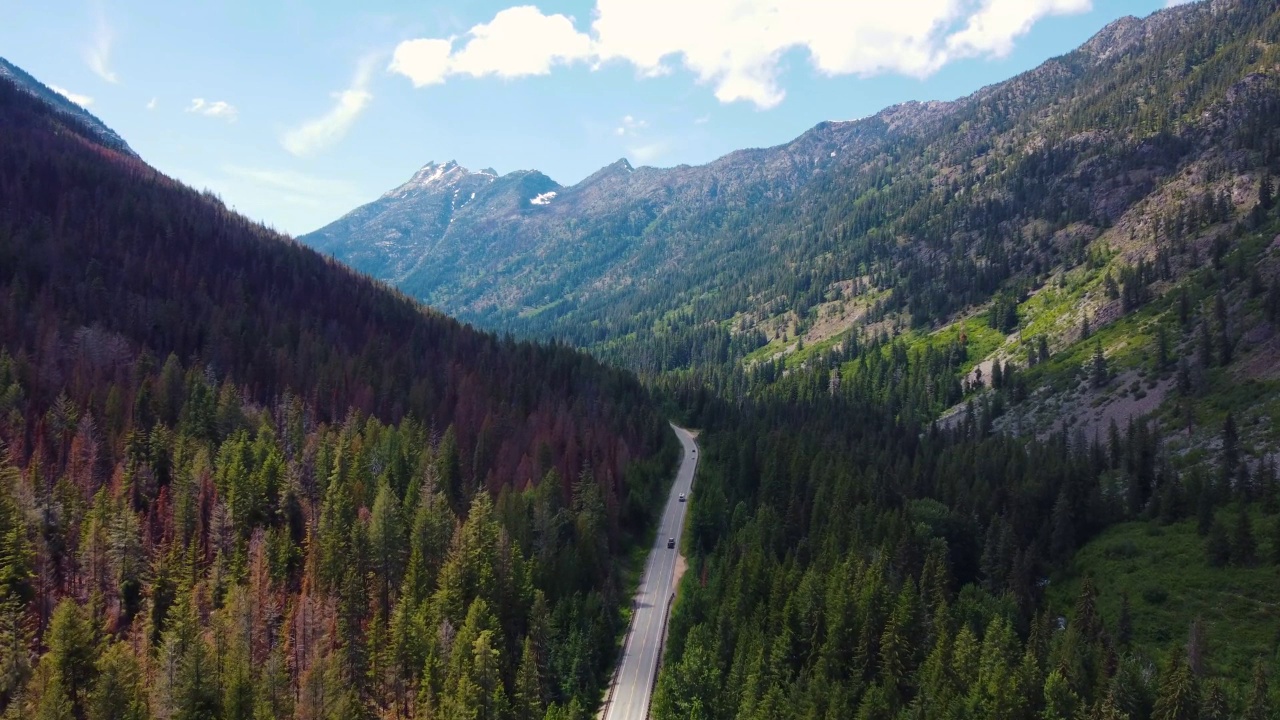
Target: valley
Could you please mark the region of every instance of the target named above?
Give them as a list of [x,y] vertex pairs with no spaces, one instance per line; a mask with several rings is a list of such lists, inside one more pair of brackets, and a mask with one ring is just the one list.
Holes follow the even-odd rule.
[[[957,100],[901,103],[855,121],[824,122],[778,147],[738,150],[702,166],[652,167],[623,158],[568,186],[535,169],[502,173],[433,160],[378,198],[295,240],[158,171],[86,108],[94,104],[0,60],[0,710],[2,720],[588,720],[978,720],[1267,720],[1280,710],[1280,208],[1280,1],[1201,0],[1113,21],[1075,50]],[[484,81],[476,59],[453,40],[416,40],[387,67],[420,87]],[[284,144],[300,165],[375,99],[388,102],[367,61],[331,113]],[[234,108],[200,100],[179,113],[238,133]],[[631,142],[646,122],[628,114],[613,135]],[[419,64],[430,49],[449,51],[434,75]],[[552,54],[541,75],[582,59]],[[530,6],[499,17],[544,16]]]

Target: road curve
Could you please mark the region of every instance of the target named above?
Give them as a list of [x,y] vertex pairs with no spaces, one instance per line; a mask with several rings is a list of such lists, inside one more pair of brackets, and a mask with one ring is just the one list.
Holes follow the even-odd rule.
[[[661,650],[668,603],[674,590],[673,578],[676,558],[680,544],[687,504],[679,501],[679,494],[690,492],[698,458],[696,442],[688,431],[671,425],[683,447],[681,463],[658,526],[657,534],[636,594],[632,621],[615,676],[615,688],[603,720],[643,720],[647,718]],[[676,538],[676,549],[667,548],[668,538]]]

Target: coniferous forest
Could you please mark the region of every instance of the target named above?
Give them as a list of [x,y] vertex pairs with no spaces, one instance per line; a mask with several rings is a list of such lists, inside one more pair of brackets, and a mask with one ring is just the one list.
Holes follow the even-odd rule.
[[[459,265],[426,279],[471,320],[528,334],[519,338],[478,331],[243,217],[149,167],[105,126],[31,83],[0,81],[0,718],[64,720],[527,720],[587,720],[601,709],[633,610],[632,595],[681,451],[666,421],[699,430],[700,461],[678,552],[687,563],[666,632],[649,716],[661,720],[1269,720],[1280,716],[1280,172],[1280,5],[1276,0],[1216,0],[1117,22],[1077,51],[958,102],[899,107],[843,129],[861,156],[792,187],[749,164],[771,151],[731,155],[722,205],[619,200],[583,181],[597,216],[572,227],[542,223],[562,206],[541,204],[512,247],[550,243],[510,264],[529,296],[503,307],[501,277]],[[594,275],[626,247],[637,266],[681,270],[612,287]],[[487,240],[508,240],[499,221],[480,216]],[[826,142],[836,126],[819,126],[795,144]],[[595,179],[631,175],[625,162]],[[461,242],[472,260],[486,245]]]
[[578,718],[595,705],[613,657],[626,592],[615,561],[643,537],[671,466],[674,440],[639,382],[567,348],[503,340],[465,328],[223,209],[218,201],[176,184],[129,156],[96,145],[76,122],[0,82],[0,397],[0,705],[14,718],[328,718],[393,717]]

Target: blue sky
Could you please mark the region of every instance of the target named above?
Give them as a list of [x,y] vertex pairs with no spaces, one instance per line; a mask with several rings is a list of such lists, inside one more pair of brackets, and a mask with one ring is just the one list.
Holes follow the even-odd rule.
[[568,185],[623,156],[638,165],[700,164],[737,148],[776,145],[821,121],[858,118],[900,101],[957,98],[1068,51],[1120,15],[1149,15],[1169,0],[540,0],[536,6],[486,0],[361,2],[326,0],[224,0],[216,2],[73,0],[0,0],[0,54],[83,104],[118,132],[152,165],[196,187],[211,189],[237,210],[286,232],[304,234],[400,184],[427,162],[453,159],[470,168],[537,169]]

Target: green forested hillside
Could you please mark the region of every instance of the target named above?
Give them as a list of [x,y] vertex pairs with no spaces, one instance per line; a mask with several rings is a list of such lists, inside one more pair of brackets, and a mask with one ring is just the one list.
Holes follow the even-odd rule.
[[673,380],[671,389],[704,427],[705,455],[689,518],[693,564],[681,587],[653,709],[656,718],[945,718],[1074,719],[1271,718],[1280,706],[1275,679],[1280,668],[1280,619],[1273,594],[1280,574],[1280,489],[1267,443],[1245,448],[1233,420],[1217,426],[1218,445],[1197,458],[1177,455],[1160,425],[1138,420],[1123,433],[1089,437],[1065,427],[1030,440],[995,430],[997,411],[1021,392],[1027,376],[1015,373],[949,428],[910,408],[950,373],[933,353],[892,345],[864,349],[849,380],[834,384],[827,369],[803,368],[752,390],[745,404],[727,405],[706,394],[699,384]]
[[[1039,275],[1029,282],[1013,272],[965,309],[948,310],[947,287],[973,287],[983,268],[952,276],[945,253],[918,267],[919,292],[878,295],[861,323],[831,340],[788,338],[747,356],[746,373],[705,367],[666,375],[664,382],[705,425],[706,464],[692,510],[695,560],[681,591],[655,704],[657,718],[1270,718],[1280,711],[1280,619],[1274,591],[1280,584],[1280,494],[1275,467],[1278,434],[1276,324],[1280,314],[1280,232],[1274,194],[1276,125],[1266,98],[1276,73],[1274,58],[1233,86],[1225,79],[1275,47],[1257,36],[1276,26],[1271,19],[1182,36],[1113,81],[1084,114],[1060,119],[1073,124],[1133,122],[1123,83],[1165,67],[1184,81],[1150,86],[1185,109],[1150,122],[1183,132],[1196,125],[1231,128],[1234,140],[1183,146],[1203,153],[1115,219],[1084,231],[1079,216],[1055,235],[1015,245]],[[1090,156],[1112,190],[1128,183],[1114,146]],[[932,291],[947,316],[938,322],[915,322]],[[1226,104],[1208,112],[1189,98],[1216,86]],[[1042,191],[1041,203],[1071,197]],[[1167,157],[1149,145],[1138,157]]]

